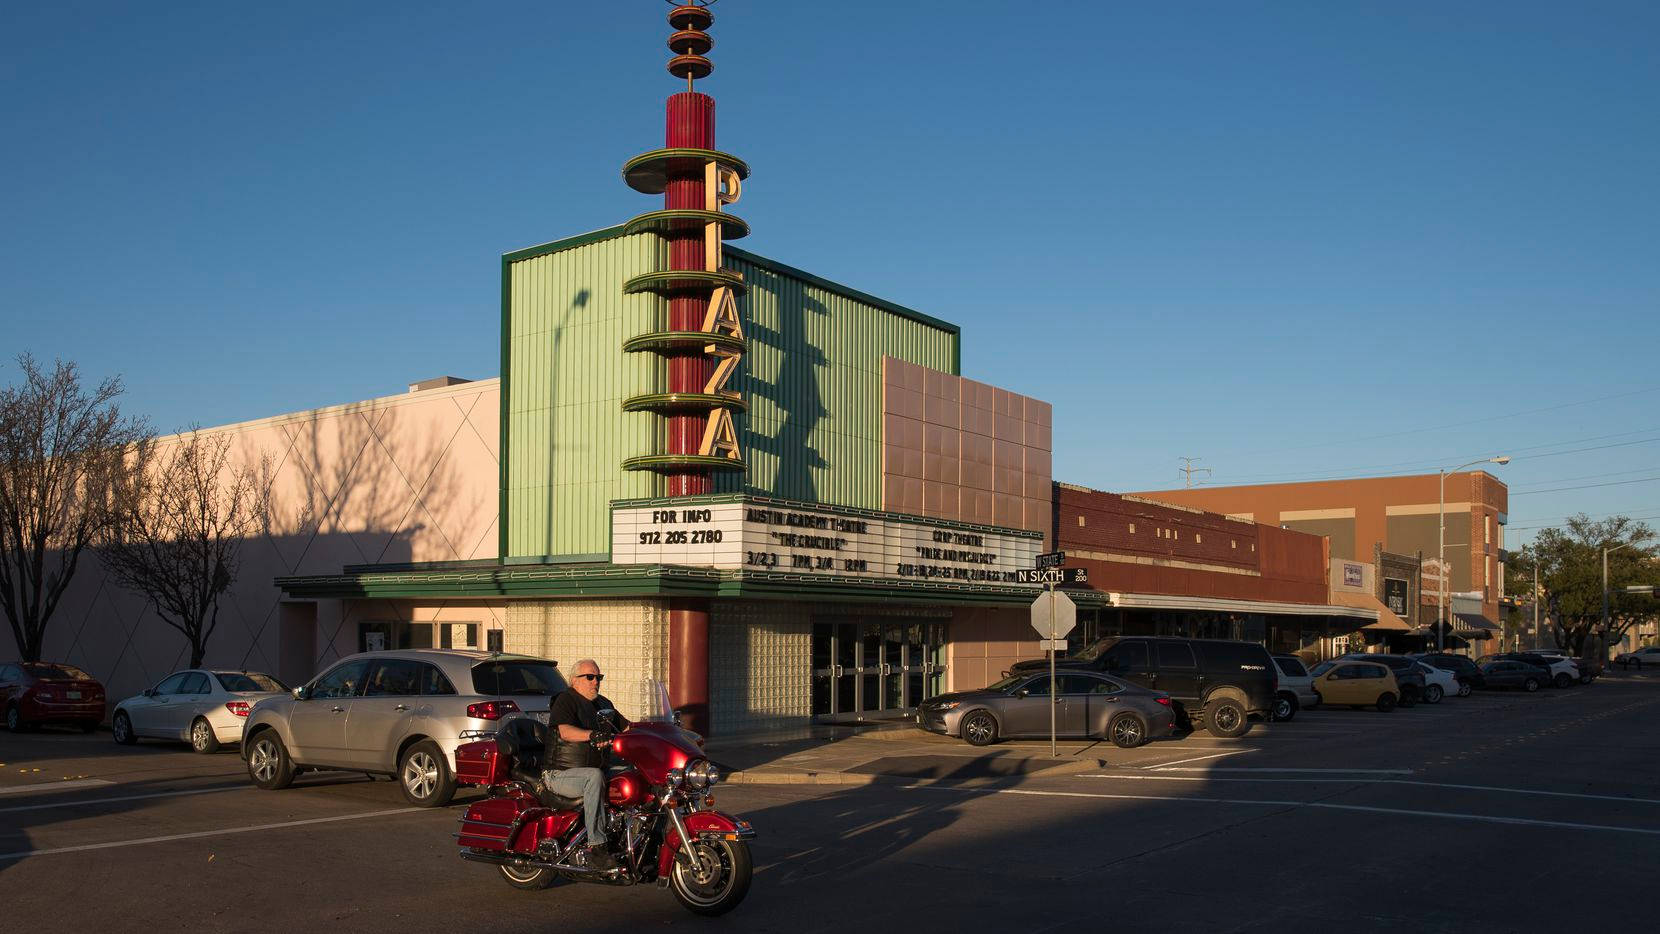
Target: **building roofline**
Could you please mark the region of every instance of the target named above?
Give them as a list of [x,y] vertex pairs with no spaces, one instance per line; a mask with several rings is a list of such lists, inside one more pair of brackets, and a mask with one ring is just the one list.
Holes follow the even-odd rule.
[[[731,245],[726,245],[722,248],[738,258],[778,274],[799,280],[809,285],[829,291],[954,335],[961,335],[959,326],[916,310],[789,265]],[[503,262],[508,264],[564,251],[623,236],[624,227],[620,225],[592,231],[559,240],[523,248],[503,254]]]
[[[1170,494],[1184,494],[1202,491],[1263,489],[1274,487],[1300,487],[1363,483],[1383,481],[1438,480],[1440,475],[1436,473],[1337,478],[1301,481],[1285,481],[1269,483],[1245,484],[1208,483],[1201,487],[1138,491],[1128,495],[1148,497]],[[1456,471],[1445,475],[1450,478],[1483,475],[1508,491],[1507,485],[1495,475],[1485,469]]]
[[340,403],[309,409],[212,426],[204,426],[195,432],[183,431],[157,436],[154,440],[159,443],[175,441],[194,433],[206,435],[280,425],[318,417],[352,413],[369,409],[393,407],[491,388],[501,383],[499,377],[487,377],[453,385],[412,392],[405,392],[345,403]]

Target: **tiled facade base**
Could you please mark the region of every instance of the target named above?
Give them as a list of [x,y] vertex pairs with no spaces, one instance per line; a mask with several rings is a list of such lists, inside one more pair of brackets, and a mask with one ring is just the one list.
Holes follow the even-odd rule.
[[811,714],[811,607],[805,604],[751,602],[718,602],[712,607],[710,659],[712,728],[715,736],[798,727],[808,724]]
[[507,604],[504,651],[557,660],[560,671],[568,675],[575,662],[583,658],[595,658],[606,677],[603,690],[625,716],[638,717],[645,711],[649,699],[644,687],[649,680],[666,681],[668,652],[668,614],[662,601],[635,599],[613,600],[545,601],[515,601]]

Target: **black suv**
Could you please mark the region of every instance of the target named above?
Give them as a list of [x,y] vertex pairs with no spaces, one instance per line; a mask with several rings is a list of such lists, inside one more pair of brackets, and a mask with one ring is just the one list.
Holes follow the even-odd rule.
[[[1242,641],[1129,636],[1105,638],[1055,662],[1058,669],[1094,669],[1169,695],[1194,727],[1202,725],[1215,736],[1236,737],[1249,731],[1249,715],[1270,717],[1279,681],[1273,659],[1262,644]],[[1047,669],[1048,661],[1041,659],[1019,662],[1010,669],[1016,674]]]
[[1413,706],[1423,699],[1427,683],[1425,677],[1413,667],[1420,662],[1412,657],[1403,655],[1351,653],[1342,657],[1347,659],[1380,663],[1390,668],[1400,688],[1399,706],[1404,708]]
[[1465,656],[1448,653],[1427,652],[1410,656],[1429,666],[1447,671],[1451,671],[1460,682],[1476,689],[1485,687],[1485,678],[1474,660]]

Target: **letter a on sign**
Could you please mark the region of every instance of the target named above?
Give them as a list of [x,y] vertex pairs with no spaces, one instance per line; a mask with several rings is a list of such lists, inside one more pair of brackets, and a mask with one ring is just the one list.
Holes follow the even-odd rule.
[[699,454],[706,456],[716,456],[734,460],[741,460],[741,453],[730,412],[723,408],[711,411],[700,447]]
[[744,335],[733,292],[728,286],[722,285],[713,290],[701,329],[705,332],[724,334],[741,339]]

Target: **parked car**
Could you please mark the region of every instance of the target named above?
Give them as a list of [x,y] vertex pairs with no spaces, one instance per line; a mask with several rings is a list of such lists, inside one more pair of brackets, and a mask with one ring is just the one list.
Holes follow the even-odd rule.
[[1550,673],[1545,669],[1522,661],[1501,659],[1486,664],[1482,668],[1487,688],[1519,688],[1529,692],[1537,691],[1542,684],[1550,683]]
[[1618,653],[1614,658],[1615,663],[1627,668],[1634,667],[1640,670],[1646,665],[1655,665],[1660,666],[1660,646],[1646,646],[1631,652]]
[[1399,694],[1399,707],[1411,707],[1425,698],[1427,682],[1423,675],[1417,670],[1415,660],[1406,655],[1351,653],[1341,658],[1379,663],[1389,667],[1397,683]]
[[1434,668],[1453,672],[1459,683],[1459,696],[1468,696],[1473,689],[1478,689],[1484,687],[1484,678],[1479,664],[1470,657],[1448,653],[1421,653],[1409,656]]
[[1460,695],[1462,686],[1453,672],[1437,668],[1422,662],[1415,662],[1414,670],[1423,676],[1426,682],[1423,697],[1426,703],[1437,704],[1448,694]]
[[1290,721],[1299,709],[1316,707],[1321,700],[1313,688],[1313,678],[1299,657],[1292,655],[1274,655],[1273,660],[1278,669],[1278,687],[1273,714],[1274,721]]
[[[1277,669],[1267,650],[1259,643],[1241,641],[1131,636],[1104,638],[1056,662],[1060,669],[1098,671],[1170,696],[1178,708],[1178,719],[1184,717],[1196,727],[1202,725],[1215,736],[1236,737],[1249,731],[1249,716],[1271,717],[1276,692]],[[1019,662],[1004,674],[1028,674],[1047,669],[1046,659]]]
[[362,653],[343,659],[289,695],[264,701],[251,711],[240,743],[252,783],[271,791],[287,787],[298,773],[311,770],[340,770],[396,776],[406,800],[418,806],[435,807],[447,804],[456,790],[454,751],[457,744],[494,736],[502,718],[524,712],[546,721],[550,700],[567,687],[553,660],[468,650],[413,649]]
[[1495,660],[1516,660],[1545,669],[1549,674],[1545,685],[1560,688],[1565,688],[1579,682],[1579,669],[1573,660],[1559,655],[1547,655],[1531,652],[1512,652],[1498,654]]
[[42,724],[68,724],[87,732],[95,730],[106,714],[106,699],[104,686],[89,674],[73,665],[47,662],[22,662],[0,666],[0,711],[4,716],[7,730],[21,732]]
[[1322,704],[1348,705],[1356,709],[1366,706],[1374,706],[1381,712],[1389,712],[1397,706],[1401,692],[1392,669],[1384,664],[1347,657],[1322,662],[1310,671]]
[[[1152,739],[1168,736],[1175,728],[1175,713],[1171,697],[1112,676],[1075,670],[1056,673],[1056,736],[1104,738],[1123,748],[1134,748]],[[922,702],[917,710],[917,725],[926,731],[960,737],[973,746],[985,746],[999,739],[1050,735],[1050,674],[1016,673],[980,690],[943,694]]]
[[144,737],[187,742],[196,753],[213,754],[223,745],[239,744],[246,720],[253,706],[264,699],[286,695],[287,687],[273,677],[262,672],[198,669],[190,669],[173,673],[150,688],[117,704],[111,721],[115,742],[129,746]]

